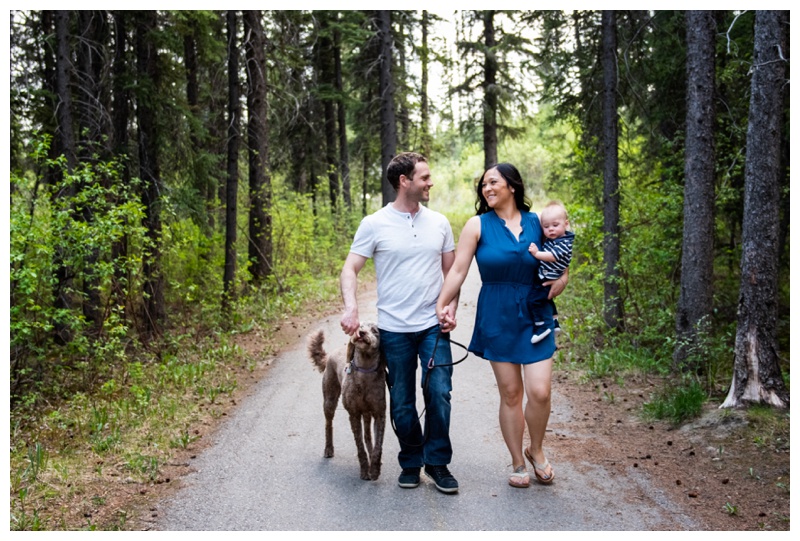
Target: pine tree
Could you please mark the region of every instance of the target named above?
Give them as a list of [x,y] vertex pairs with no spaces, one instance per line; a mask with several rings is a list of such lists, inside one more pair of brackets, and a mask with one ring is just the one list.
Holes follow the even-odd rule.
[[789,393],[782,378],[777,350],[778,266],[780,147],[783,104],[782,87],[786,82],[785,33],[788,28],[788,11],[757,11],[755,21],[755,37],[745,173],[745,204],[742,240],[741,280],[738,310],[733,381],[722,407],[735,407],[751,403],[763,403],[782,408],[789,408]]

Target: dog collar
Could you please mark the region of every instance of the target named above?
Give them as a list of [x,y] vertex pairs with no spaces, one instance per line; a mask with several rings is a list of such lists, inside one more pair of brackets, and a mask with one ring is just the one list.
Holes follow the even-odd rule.
[[366,369],[359,367],[356,365],[354,360],[351,360],[346,370],[347,373],[350,373],[352,369],[354,369],[359,372],[364,373],[372,373],[377,372],[378,368],[377,366],[374,368],[370,369]]

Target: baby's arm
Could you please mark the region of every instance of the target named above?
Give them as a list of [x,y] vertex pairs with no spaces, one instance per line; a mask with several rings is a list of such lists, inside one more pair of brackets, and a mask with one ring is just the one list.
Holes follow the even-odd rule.
[[531,243],[529,247],[529,252],[537,259],[541,261],[556,262],[556,256],[550,252],[539,250],[535,243]]

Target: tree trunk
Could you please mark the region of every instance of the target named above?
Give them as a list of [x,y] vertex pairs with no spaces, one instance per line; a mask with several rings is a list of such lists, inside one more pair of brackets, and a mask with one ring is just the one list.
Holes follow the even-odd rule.
[[213,226],[213,220],[212,203],[215,196],[206,166],[202,163],[201,154],[205,151],[197,128],[202,122],[199,117],[200,112],[199,101],[199,86],[198,75],[199,71],[196,32],[195,28],[197,23],[193,17],[187,17],[188,26],[183,37],[184,64],[186,79],[186,94],[187,104],[190,114],[189,124],[190,128],[189,133],[191,147],[188,151],[192,174],[192,185],[205,204],[206,220],[202,220],[202,215],[198,213],[198,221],[207,237],[211,237]]
[[236,246],[237,240],[237,227],[238,163],[240,140],[241,112],[239,85],[239,53],[236,39],[237,31],[237,19],[235,11],[229,9],[227,13],[228,63],[228,111],[227,176],[225,198],[226,229],[225,236],[225,253],[222,308],[224,313],[230,313],[231,302],[235,297],[235,280],[237,256]]
[[[115,52],[114,50],[112,93],[113,97],[112,112],[112,146],[114,154],[119,157],[127,156],[129,152],[128,124],[130,119],[130,91],[127,84],[128,72],[126,57],[127,29],[127,17],[125,11],[113,11]],[[114,266],[114,276],[111,289],[113,306],[126,308],[126,284],[131,283],[123,262],[128,253],[128,239],[126,233],[121,238],[112,244],[112,259]],[[120,181],[125,186],[130,184],[131,177],[129,159],[123,159]]]
[[[81,162],[90,163],[98,159],[105,160],[111,158],[111,151],[107,143],[111,136],[111,131],[106,121],[108,109],[105,72],[108,62],[105,53],[108,39],[106,12],[89,10],[78,10],[77,15],[79,36],[76,65],[78,70],[77,84],[78,100],[78,132],[81,136],[77,151]],[[82,274],[82,285],[83,297],[82,308],[84,317],[94,333],[99,333],[102,320],[100,285],[97,275],[98,248],[89,248],[86,254]],[[94,221],[93,205],[85,204],[77,218],[88,224]],[[106,187],[109,180],[105,178],[100,180]]]
[[622,326],[622,303],[619,291],[619,275],[618,266],[620,257],[619,214],[620,203],[618,161],[617,75],[616,54],[617,45],[615,11],[604,10],[602,14],[602,58],[604,89],[603,94],[603,153],[604,159],[603,176],[604,180],[603,209],[604,216],[603,237],[605,269],[604,292],[604,319],[608,328],[620,330]]
[[246,57],[248,124],[249,188],[250,201],[248,254],[251,262],[250,271],[255,284],[260,284],[272,272],[271,192],[270,178],[268,174],[268,145],[266,83],[265,36],[261,20],[262,13],[258,10],[243,11],[243,18],[246,38],[245,47]]
[[[69,40],[69,11],[57,11],[55,15],[56,37],[56,89],[58,98],[57,115],[58,126],[57,135],[58,146],[65,157],[68,174],[73,172],[77,162],[76,150],[73,130],[72,101],[69,78],[69,70],[71,63]],[[74,269],[68,267],[66,250],[62,245],[56,248],[54,265],[55,269],[55,307],[59,310],[70,310],[78,303],[74,297]],[[61,321],[55,320],[54,327],[56,340],[63,344],[72,340],[72,333]],[[54,197],[72,199],[76,193],[72,183],[67,186],[62,186]],[[52,179],[56,182],[61,177]]]
[[677,344],[673,357],[673,368],[682,371],[704,372],[705,357],[698,349],[698,334],[710,325],[713,300],[715,147],[714,143],[715,45],[716,23],[712,11],[686,11],[687,39],[687,107],[685,159],[684,216],[680,293],[676,317]]
[[396,192],[389,182],[387,175],[388,164],[397,152],[397,129],[394,108],[394,83],[391,69],[392,63],[392,49],[393,41],[390,11],[386,10],[377,11],[377,22],[380,41],[380,82],[379,86],[380,98],[380,108],[381,128],[380,132],[381,144],[382,190],[382,201],[384,206],[389,203],[394,201],[396,197]]
[[484,170],[498,163],[497,144],[498,144],[497,127],[498,88],[496,82],[498,67],[495,47],[496,45],[494,23],[494,11],[488,10],[483,12],[485,47],[484,72],[483,93],[484,93],[483,116]]
[[69,70],[72,63],[71,58],[69,40],[69,27],[70,11],[57,11],[55,16],[57,41],[56,76],[56,86],[59,102],[57,111],[58,123],[58,135],[61,142],[60,146],[64,154],[69,172],[73,172],[77,162],[76,146],[74,136],[73,112],[69,75]]
[[[783,130],[783,135],[781,139],[780,193],[781,197],[781,213],[779,235],[779,241],[780,269],[789,270],[790,258],[789,242],[790,220],[790,205],[791,201],[790,192],[790,139],[789,135],[790,117],[790,91],[789,84],[782,85],[783,113],[781,123]],[[786,45],[783,51],[783,57],[788,59],[790,55],[790,43],[788,37],[784,40]]]
[[138,83],[137,108],[139,160],[139,175],[143,183],[142,202],[145,207],[145,216],[143,220],[147,237],[151,243],[150,249],[146,251],[143,261],[145,303],[145,334],[152,338],[160,334],[165,317],[164,296],[164,280],[161,270],[161,204],[160,195],[163,191],[158,152],[161,144],[156,119],[156,111],[155,102],[159,86],[159,76],[157,47],[153,41],[153,35],[157,22],[157,15],[155,11],[137,12],[136,37]]
[[[58,129],[58,114],[59,110],[58,91],[58,69],[57,65],[58,45],[56,26],[56,12],[51,10],[41,10],[37,31],[43,36],[41,71],[42,82],[45,92],[43,92],[44,109],[51,112],[46,118],[49,122],[43,125],[46,132],[53,135],[48,155],[48,159],[55,159],[62,154],[61,147],[61,139]],[[58,169],[50,167],[43,171],[44,184],[53,186],[57,183]]]
[[335,104],[333,92],[336,86],[336,79],[334,65],[333,41],[331,37],[331,30],[326,12],[321,12],[319,19],[320,25],[319,31],[320,35],[317,51],[319,70],[320,86],[323,91],[322,100],[324,115],[325,149],[325,155],[329,185],[329,196],[332,209],[336,209],[339,192],[339,182],[336,144],[337,140],[336,117],[334,109]]
[[421,136],[421,146],[423,155],[430,159],[431,149],[431,140],[429,122],[428,81],[428,65],[429,61],[428,40],[429,18],[427,10],[422,10],[422,17],[421,27],[422,37],[422,44],[420,53],[421,73],[420,106],[421,126],[420,124]]
[[789,83],[786,78],[785,41],[784,29],[788,28],[788,11],[756,11],[755,33],[745,169],[745,194],[742,240],[741,278],[735,348],[734,372],[730,390],[721,408],[735,407],[755,403],[763,403],[782,408],[789,408],[789,393],[782,378],[777,349],[779,206],[780,151],[782,108],[782,87]]
[[107,159],[111,157],[111,150],[108,140],[111,136],[111,128],[108,121],[109,97],[107,82],[107,69],[110,63],[106,56],[109,33],[106,11],[78,10],[77,15],[79,37],[76,63],[78,74],[76,85],[78,96],[77,105],[79,133],[78,155],[82,161],[92,161],[98,159]]
[[344,96],[342,67],[341,56],[341,33],[338,27],[334,30],[334,59],[335,79],[337,95],[338,128],[339,140],[339,165],[342,183],[342,191],[345,204],[348,210],[352,210],[352,202],[351,185],[349,165],[349,156],[347,135],[346,110]]
[[408,73],[405,46],[405,27],[404,23],[405,17],[400,17],[394,32],[393,40],[393,44],[396,51],[397,62],[398,82],[395,86],[395,102],[397,106],[396,119],[399,125],[398,142],[399,149],[408,150],[410,147],[410,115],[407,103],[408,85],[403,79],[404,74]]
[[362,175],[362,192],[361,196],[362,208],[362,217],[367,217],[367,206],[369,193],[368,190],[368,183],[370,164],[370,155],[368,147],[366,145],[363,152]]

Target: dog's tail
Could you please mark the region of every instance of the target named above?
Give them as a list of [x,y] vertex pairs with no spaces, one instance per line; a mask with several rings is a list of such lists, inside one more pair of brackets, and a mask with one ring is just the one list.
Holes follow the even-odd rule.
[[312,362],[319,372],[324,372],[327,364],[328,357],[323,347],[324,339],[324,332],[320,330],[309,336],[307,345],[308,353]]

